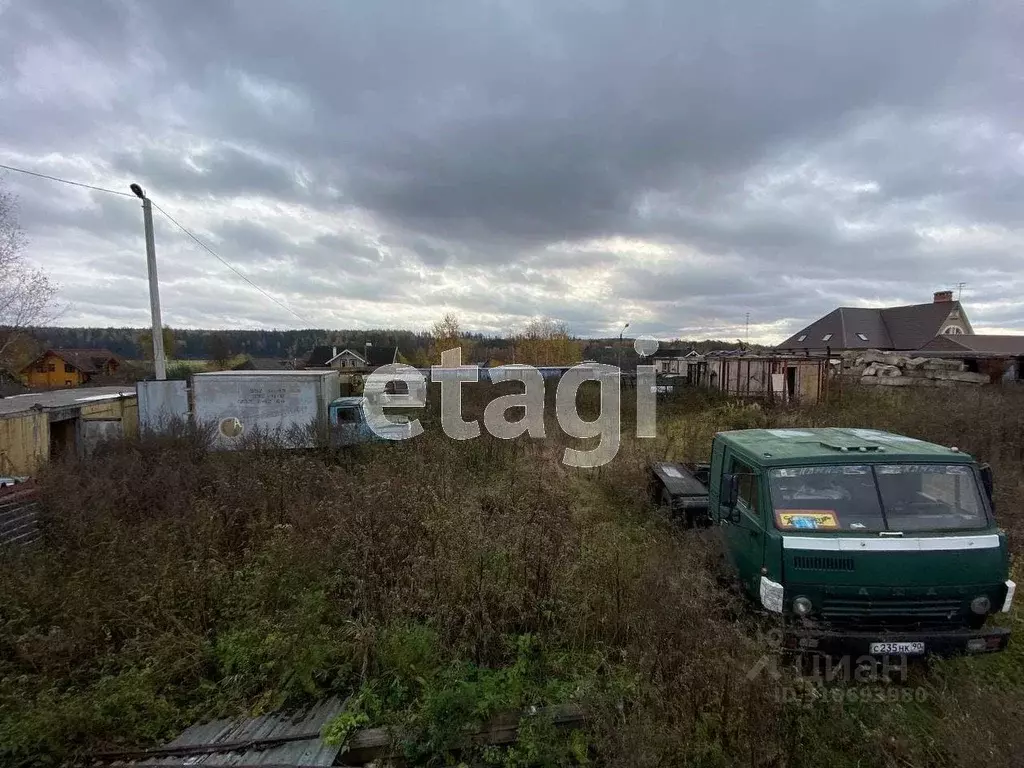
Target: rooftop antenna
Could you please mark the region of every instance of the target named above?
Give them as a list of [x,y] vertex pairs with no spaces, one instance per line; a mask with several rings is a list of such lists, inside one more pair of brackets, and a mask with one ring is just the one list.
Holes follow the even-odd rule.
[[745,319],[745,333],[744,346],[749,349],[749,320],[750,314],[748,310]]
[[959,282],[956,284],[958,289],[957,296],[957,301],[959,301],[961,296],[962,290],[962,288],[967,284],[964,282]]

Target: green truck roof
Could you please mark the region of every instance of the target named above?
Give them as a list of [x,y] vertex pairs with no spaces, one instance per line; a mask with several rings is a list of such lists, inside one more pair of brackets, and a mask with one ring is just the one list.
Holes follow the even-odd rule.
[[874,463],[886,463],[896,461],[911,461],[965,463],[973,462],[973,457],[950,446],[944,446],[889,432],[864,428],[795,428],[734,430],[719,432],[718,437],[729,443],[739,453],[745,454],[753,461],[763,466],[790,465],[797,462],[820,464],[841,462]]

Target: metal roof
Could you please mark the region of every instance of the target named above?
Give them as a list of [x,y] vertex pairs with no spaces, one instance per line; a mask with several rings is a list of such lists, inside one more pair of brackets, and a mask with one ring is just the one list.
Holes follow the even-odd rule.
[[934,301],[929,303],[883,308],[840,307],[828,313],[777,345],[777,349],[822,349],[829,347],[835,350],[850,349],[916,350],[940,333],[947,318],[955,311],[966,326],[971,328],[960,301]]
[[366,402],[366,398],[362,396],[342,396],[331,401],[331,405],[346,406],[358,406]]
[[[719,436],[760,465],[770,466],[800,462],[815,464],[836,462],[851,463],[881,463],[910,460],[933,461],[939,459],[955,463],[969,462],[973,459],[969,454],[944,446],[906,436],[874,429],[829,427],[825,428],[790,428],[737,430],[720,432]],[[870,450],[861,451],[861,446]]]
[[86,405],[104,400],[122,397],[136,397],[135,389],[122,386],[109,386],[107,387],[83,387],[14,395],[0,399],[0,416],[26,412],[32,410],[34,406],[40,406],[44,409],[50,409]]
[[96,756],[109,766],[160,766],[164,768],[184,768],[188,766],[285,766],[297,768],[309,766],[332,766],[340,750],[340,745],[327,745],[320,736],[322,728],[345,707],[343,700],[335,697],[294,713],[274,713],[250,718],[222,719],[190,726],[172,741],[159,748],[137,752],[110,753]]
[[230,370],[194,373],[192,378],[231,377],[238,377],[261,378],[270,376],[291,377],[320,377],[336,375],[338,372],[332,369],[316,368],[318,369],[308,369],[238,370]]
[[942,351],[975,352],[982,354],[997,356],[1024,356],[1024,335],[974,334],[939,335],[921,347],[920,352]]

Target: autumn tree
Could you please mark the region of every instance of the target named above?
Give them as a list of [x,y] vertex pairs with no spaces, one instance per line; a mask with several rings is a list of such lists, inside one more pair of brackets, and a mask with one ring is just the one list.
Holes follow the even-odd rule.
[[583,358],[583,344],[572,336],[566,323],[555,319],[540,317],[530,321],[512,337],[514,362],[518,364],[539,365],[571,365],[581,362]]
[[[140,333],[139,342],[143,359],[153,361],[153,335],[151,329],[146,329]],[[175,356],[175,346],[176,342],[173,330],[167,327],[163,327],[162,330],[164,341],[164,351],[166,359],[173,359]]]
[[474,343],[463,334],[460,323],[456,315],[449,312],[440,320],[433,324],[431,332],[432,340],[430,352],[430,359],[433,364],[440,364],[442,352],[458,347],[461,349],[461,359],[463,363],[469,362],[475,347]]
[[0,189],[0,363],[10,366],[12,353],[25,345],[29,328],[44,325],[56,318],[60,311],[55,301],[58,290],[44,271],[29,264],[23,255],[27,239],[18,222],[16,199],[10,192]]

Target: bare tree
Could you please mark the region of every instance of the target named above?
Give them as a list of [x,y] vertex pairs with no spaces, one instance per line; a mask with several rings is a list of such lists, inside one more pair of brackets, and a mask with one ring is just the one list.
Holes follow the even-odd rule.
[[54,301],[59,287],[52,283],[47,273],[29,264],[24,257],[24,249],[28,241],[18,222],[16,198],[10,193],[0,188],[0,361],[7,362],[10,350],[24,338],[26,329],[45,324],[55,319],[60,312]]

